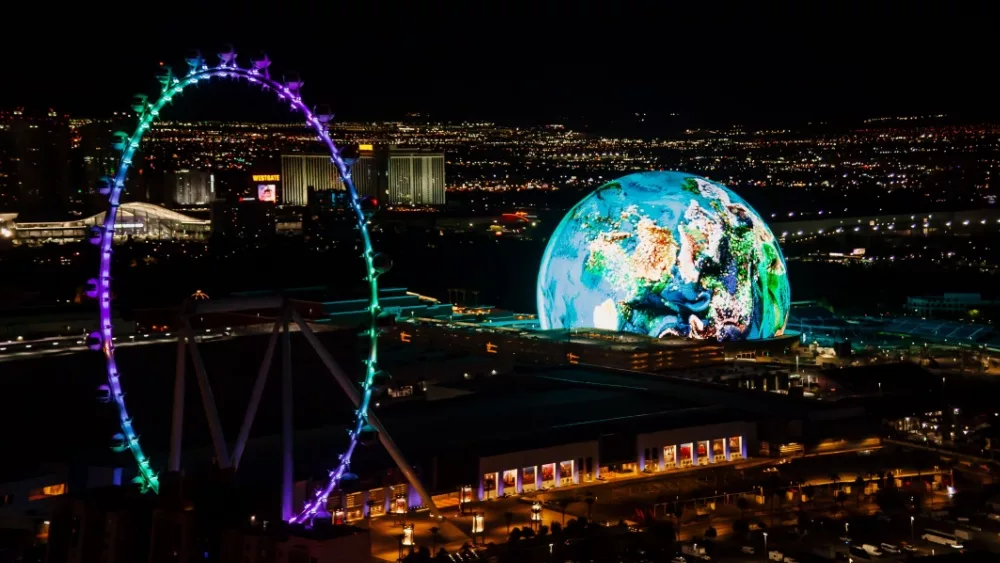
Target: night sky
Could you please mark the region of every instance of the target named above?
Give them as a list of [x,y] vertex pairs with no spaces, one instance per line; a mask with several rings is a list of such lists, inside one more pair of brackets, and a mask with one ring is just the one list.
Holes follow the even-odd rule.
[[[738,9],[702,2],[698,12],[667,12],[627,7],[627,3],[602,3],[606,11],[581,13],[579,3],[518,12],[511,4],[468,3],[463,7],[407,1],[405,9],[388,2],[318,3],[298,10],[291,1],[255,13],[244,7],[184,9],[175,2],[161,4],[164,15],[153,16],[155,4],[135,3],[121,15],[97,6],[86,10],[34,12],[21,8],[8,9],[9,22],[19,22],[0,35],[5,54],[0,106],[52,107],[75,115],[98,116],[126,108],[134,92],[155,92],[154,76],[161,60],[183,71],[186,50],[199,47],[207,57],[233,42],[246,65],[250,55],[265,49],[274,61],[273,71],[298,70],[306,81],[304,95],[311,103],[330,103],[342,119],[396,117],[411,110],[449,119],[474,118],[549,119],[590,116],[596,119],[632,112],[681,113],[709,120],[831,119],[892,113],[961,113],[977,118],[995,111],[998,50],[990,8],[959,9],[958,1],[932,11],[913,3],[866,5],[851,11],[803,3],[792,10],[744,6]],[[253,118],[260,98],[198,93],[204,100],[177,109],[178,117]]]

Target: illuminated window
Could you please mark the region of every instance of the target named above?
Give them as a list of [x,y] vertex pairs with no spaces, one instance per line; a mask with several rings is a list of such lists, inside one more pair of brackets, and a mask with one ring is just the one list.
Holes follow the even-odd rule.
[[66,494],[67,490],[67,487],[65,483],[60,483],[33,490],[29,492],[29,501],[33,501],[55,496],[60,496]]

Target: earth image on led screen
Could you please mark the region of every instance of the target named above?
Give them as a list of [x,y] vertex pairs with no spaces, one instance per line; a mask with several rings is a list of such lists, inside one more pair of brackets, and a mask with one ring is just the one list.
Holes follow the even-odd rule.
[[690,174],[660,171],[631,174],[601,186],[571,209],[556,228],[543,255],[537,286],[537,305],[542,329],[587,327],[642,334],[657,338],[675,336],[726,341],[770,338],[784,334],[790,303],[790,289],[785,262],[775,236],[761,217],[748,203],[723,185]]

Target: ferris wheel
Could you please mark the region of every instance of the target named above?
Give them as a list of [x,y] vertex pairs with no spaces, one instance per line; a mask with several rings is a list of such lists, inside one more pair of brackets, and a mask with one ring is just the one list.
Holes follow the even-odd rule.
[[[288,455],[283,470],[282,514],[289,523],[307,523],[325,508],[328,498],[347,475],[352,456],[359,443],[373,440],[376,435],[436,517],[437,511],[426,492],[376,416],[369,409],[373,393],[388,376],[380,370],[378,362],[379,316],[378,277],[388,269],[390,261],[373,250],[368,226],[373,207],[357,194],[348,165],[329,135],[328,127],[333,115],[310,110],[301,99],[302,80],[291,72],[279,81],[270,76],[270,61],[266,55],[252,60],[249,67],[239,67],[236,51],[231,48],[218,55],[218,62],[211,66],[198,52],[186,57],[187,71],[183,76],[175,75],[168,66],[157,76],[162,88],[155,100],[140,94],[133,99],[132,108],[138,116],[138,125],[131,135],[124,132],[115,132],[113,146],[120,154],[114,175],[100,179],[99,191],[108,201],[103,225],[91,227],[88,233],[89,240],[98,247],[100,256],[98,275],[88,281],[88,295],[99,302],[99,330],[89,335],[88,342],[92,349],[102,352],[106,362],[107,382],[100,387],[99,399],[116,407],[121,430],[114,435],[114,450],[131,454],[138,466],[135,481],[144,491],[159,492],[161,478],[143,449],[126,404],[124,388],[127,375],[120,372],[116,363],[111,305],[112,285],[112,257],[119,207],[128,174],[143,137],[166,105],[189,87],[216,79],[242,82],[274,94],[278,100],[300,115],[326,148],[344,184],[362,245],[362,255],[368,292],[366,321],[364,331],[368,343],[364,361],[364,375],[359,388],[344,375],[324,352],[307,325],[293,308],[284,308],[281,315],[287,340],[289,321],[294,321],[322,358],[356,408],[350,429],[348,446],[339,456],[324,485],[316,489],[301,507],[293,507],[291,499],[292,482],[290,410],[286,417],[285,437]],[[249,425],[245,423],[235,447],[230,452],[224,439],[209,387],[197,356],[195,365],[218,462],[222,468],[234,467],[245,446]],[[175,435],[180,426],[176,405],[178,386],[183,397],[183,370],[178,367],[178,378],[175,382],[175,410],[171,440],[170,471],[179,471],[180,439]],[[196,355],[195,340],[188,327],[188,334],[179,336],[178,356],[181,363],[184,344]],[[269,364],[280,322],[276,322],[267,358]],[[260,399],[257,387],[263,388],[263,376],[255,386],[256,401]],[[196,301],[209,302],[200,289]],[[286,387],[287,399],[290,403],[290,387]]]

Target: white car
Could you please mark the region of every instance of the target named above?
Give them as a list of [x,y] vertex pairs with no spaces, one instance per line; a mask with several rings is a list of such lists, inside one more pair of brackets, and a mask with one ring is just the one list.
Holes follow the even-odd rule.
[[885,543],[880,543],[881,550],[887,553],[894,554],[898,554],[902,551],[896,546],[891,544]]
[[741,548],[741,552],[745,554],[749,554],[752,555],[756,552],[755,551],[754,547],[750,546],[742,546]]

